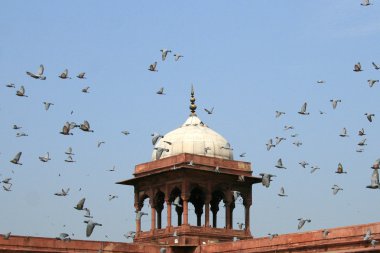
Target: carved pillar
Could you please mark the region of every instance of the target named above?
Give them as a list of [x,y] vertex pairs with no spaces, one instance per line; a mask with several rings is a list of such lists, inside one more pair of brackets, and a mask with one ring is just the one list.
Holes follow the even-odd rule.
[[163,208],[156,208],[157,216],[157,228],[160,229],[162,228],[162,212]]
[[172,209],[170,201],[167,199],[164,201],[166,202],[167,210],[167,227],[171,227],[172,226],[171,221]]
[[150,198],[151,212],[151,230],[153,231],[155,229],[156,225],[156,213],[155,204],[153,198]]
[[[141,233],[141,219],[137,219],[137,216],[136,218],[136,233],[137,235],[140,231]],[[135,203],[135,211],[136,213],[142,209],[138,206],[138,204],[136,205]]]
[[229,224],[230,222],[229,226],[232,230],[233,228],[233,211],[235,207],[235,203],[233,201],[230,205],[230,219]]
[[176,206],[175,210],[176,210],[178,218],[177,225],[177,226],[181,226],[182,224],[182,219],[183,207]]
[[247,233],[250,233],[250,207],[252,204],[252,199],[251,192],[247,198],[243,200],[243,204],[245,209],[245,229]]
[[219,202],[213,201],[211,203],[211,209],[213,216],[213,225],[212,225],[215,229],[217,226],[217,214],[219,210]]
[[183,201],[183,223],[184,225],[188,225],[188,198],[184,198]]
[[227,229],[231,229],[231,213],[232,198],[233,200],[232,194],[227,194],[226,197],[225,201],[224,199],[225,207],[225,226]]
[[195,212],[197,216],[197,226],[201,226],[202,224],[201,217],[202,219],[203,209],[203,203],[198,203],[195,208]]
[[210,207],[210,202],[211,201],[207,200],[205,202],[205,227],[209,227],[210,225],[209,221]]

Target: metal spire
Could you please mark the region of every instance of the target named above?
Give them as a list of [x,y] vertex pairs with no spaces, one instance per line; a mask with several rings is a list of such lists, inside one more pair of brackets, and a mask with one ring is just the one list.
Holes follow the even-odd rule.
[[197,106],[195,104],[196,98],[195,100],[194,93],[194,89],[192,84],[191,89],[191,94],[190,103],[191,103],[189,107],[191,112],[190,116],[196,116],[196,113],[195,113]]

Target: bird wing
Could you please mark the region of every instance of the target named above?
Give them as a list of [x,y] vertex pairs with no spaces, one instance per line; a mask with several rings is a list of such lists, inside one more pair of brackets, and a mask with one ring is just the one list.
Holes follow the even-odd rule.
[[86,199],[84,198],[82,198],[77,204],[77,206],[76,204],[77,209],[83,209],[84,204]]
[[84,120],[84,123],[83,123],[86,128],[89,129],[90,129],[90,125],[88,121],[86,120]]
[[86,229],[86,236],[89,237],[90,237],[92,233],[95,226],[93,222],[89,221],[91,222],[88,222]]
[[306,101],[301,108],[301,112],[306,112],[307,105]]
[[22,154],[22,152],[18,152],[15,156],[13,160],[17,162],[18,162]]
[[41,76],[42,74],[43,76],[44,70],[44,66],[41,64],[38,70],[37,75]]
[[372,186],[379,185],[379,176],[378,169],[374,169],[374,170],[371,177],[371,184]]
[[24,86],[21,86],[19,90],[21,94],[24,94],[25,93],[25,89]]

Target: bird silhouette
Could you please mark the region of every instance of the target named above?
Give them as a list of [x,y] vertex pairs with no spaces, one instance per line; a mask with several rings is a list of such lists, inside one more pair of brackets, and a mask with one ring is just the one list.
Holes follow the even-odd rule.
[[162,54],[162,61],[165,61],[166,58],[169,52],[170,54],[172,51],[168,49],[162,49],[160,50]]
[[38,73],[32,73],[27,71],[27,72],[25,73],[33,78],[42,80],[46,80],[46,78],[47,77],[43,76],[44,70],[44,66],[41,64],[37,72]]
[[70,79],[72,78],[68,76],[68,69],[66,69],[57,77],[60,77],[62,79]]
[[18,152],[12,160],[10,160],[11,163],[19,165],[21,165],[23,164],[19,162],[20,158],[22,154],[22,152]]
[[86,237],[90,237],[96,225],[97,226],[102,226],[102,224],[95,222],[92,220],[87,220],[83,222],[86,223],[87,223],[86,232]]
[[358,63],[354,65],[354,67],[353,71],[358,72],[362,71],[362,68],[360,62],[358,62]]
[[149,66],[148,70],[154,72],[158,72],[157,67],[157,62],[155,62]]
[[307,103],[305,102],[302,106],[299,112],[298,113],[302,115],[308,115],[311,113],[307,112],[306,113],[307,107]]
[[27,97],[29,96],[25,95],[25,90],[24,86],[21,86],[19,90],[16,91],[16,95],[22,97]]

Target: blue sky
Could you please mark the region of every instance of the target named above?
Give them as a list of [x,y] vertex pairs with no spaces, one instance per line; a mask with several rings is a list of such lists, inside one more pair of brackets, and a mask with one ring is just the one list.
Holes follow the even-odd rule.
[[[366,189],[370,181],[372,162],[378,158],[379,130],[378,84],[370,89],[367,79],[379,79],[380,73],[372,68],[371,61],[380,64],[380,29],[379,4],[375,1],[372,6],[362,7],[359,0],[320,1],[241,1],[143,2],[121,1],[104,2],[84,1],[67,1],[63,4],[50,1],[3,1],[0,10],[0,162],[0,178],[13,177],[12,192],[0,191],[2,204],[1,234],[10,231],[15,234],[52,237],[62,232],[74,233],[77,239],[85,239],[85,225],[81,213],[72,208],[80,198],[86,197],[86,204],[102,227],[97,227],[90,239],[99,240],[125,241],[123,234],[134,229],[133,188],[113,183],[132,177],[134,165],[151,160],[152,147],[150,133],[155,132],[166,133],[180,126],[187,119],[190,87],[194,84],[198,108],[198,116],[213,129],[223,135],[232,144],[236,160],[241,152],[248,153],[244,160],[252,163],[254,176],[264,171],[277,175],[268,189],[258,185],[253,186],[254,201],[251,211],[251,227],[254,236],[264,236],[268,233],[289,233],[297,231],[297,218],[303,217],[313,219],[303,230],[317,229],[378,221],[379,191]],[[86,133],[76,130],[73,136],[63,136],[59,134],[65,121],[82,122],[88,120],[95,133]],[[44,64],[47,81],[33,80],[24,71],[35,72],[40,64]],[[58,76],[66,67],[72,77],[85,70],[88,79],[61,80]],[[159,52],[164,47],[185,56],[176,63],[171,54],[164,63]],[[362,127],[366,130],[367,144],[363,153],[355,152],[358,142],[363,139],[356,134]],[[286,141],[269,151],[264,144],[276,136],[287,137]],[[67,165],[64,152],[69,146],[73,147],[76,163]],[[304,160],[322,169],[312,174],[297,163]],[[24,152],[21,158],[22,167],[8,163],[18,151]],[[17,138],[12,124],[17,124],[30,136]],[[61,198],[53,195],[59,190],[68,186],[71,190],[67,197]],[[309,116],[301,116],[297,112],[304,102],[308,102]],[[339,175],[333,173],[340,161],[349,174]],[[280,157],[288,169],[281,172],[273,166]],[[21,84],[25,86],[27,98],[14,96]],[[48,151],[53,159],[45,164],[37,159]],[[158,72],[152,73],[146,69],[153,61],[158,61]],[[331,188],[334,183],[345,189],[333,197]],[[276,195],[282,185],[287,191],[289,198],[281,198]],[[364,71],[356,74],[352,69],[356,62],[361,62]],[[332,110],[330,99],[342,99],[336,110]],[[372,124],[363,116],[367,111],[376,115]],[[347,128],[350,137],[342,138],[338,135],[343,127]],[[243,220],[243,212],[237,208],[234,221]],[[48,111],[44,111],[43,100],[55,103]],[[159,96],[154,93],[161,87],[165,87],[166,96]],[[202,109],[215,107],[213,115],[207,115]],[[286,111],[285,115],[275,119],[275,110]],[[283,131],[283,125],[294,125],[294,131]],[[150,218],[143,217],[143,227],[148,228]],[[108,194],[119,195],[117,199],[108,202]],[[291,143],[297,139],[304,144],[297,148]],[[9,82],[16,84],[16,89],[4,87]],[[91,86],[87,95],[80,91],[86,86]],[[101,140],[107,142],[97,149],[97,142]],[[125,137],[121,132],[126,129],[132,133]],[[326,80],[326,84],[316,84],[319,79]],[[116,165],[116,172],[105,171]],[[296,139],[289,136],[295,133],[300,134]],[[327,113],[320,116],[319,109]]]

